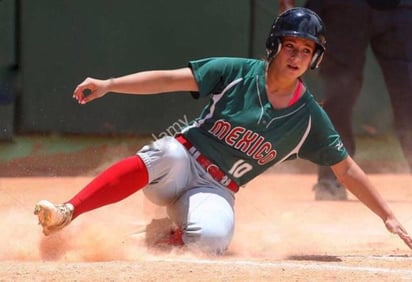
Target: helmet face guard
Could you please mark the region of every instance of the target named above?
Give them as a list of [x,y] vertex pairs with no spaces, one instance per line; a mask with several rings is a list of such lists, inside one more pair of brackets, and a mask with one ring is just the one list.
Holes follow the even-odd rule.
[[325,28],[323,23],[319,16],[314,12],[306,8],[299,7],[297,8],[293,8],[286,11],[281,14],[275,19],[266,42],[267,58],[270,59],[277,55],[281,48],[281,38],[287,36],[303,38],[308,39],[315,42],[316,47],[310,66],[311,69],[316,69],[319,65],[323,57],[323,55],[326,49]]

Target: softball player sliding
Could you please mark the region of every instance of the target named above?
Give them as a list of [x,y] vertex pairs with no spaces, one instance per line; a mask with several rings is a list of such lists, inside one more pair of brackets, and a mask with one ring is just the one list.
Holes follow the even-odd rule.
[[[328,117],[299,78],[308,70],[318,68],[326,47],[323,22],[315,13],[305,8],[294,8],[283,13],[275,19],[266,43],[267,60],[260,60],[237,58],[210,58],[190,62],[188,67],[172,70],[146,71],[107,80],[88,78],[78,85],[72,96],[81,104],[85,104],[110,92],[146,95],[166,92],[189,91],[196,98],[209,96],[209,102],[200,115],[175,137],[164,137],[144,147],[135,155],[117,162],[99,175],[70,200],[62,204],[54,204],[45,200],[38,202],[35,209],[44,234],[48,235],[65,227],[74,219],[85,212],[119,201],[141,189],[152,202],[166,207],[171,220],[179,227],[178,238],[175,242],[209,253],[223,254],[231,242],[234,229],[234,198],[240,187],[270,167],[285,161],[300,158],[309,160],[317,164],[330,166],[338,178],[362,202],[381,218],[389,231],[396,234],[412,249],[412,240],[385,202],[377,192],[365,174],[348,154]],[[90,95],[83,95],[86,89],[90,91]]]

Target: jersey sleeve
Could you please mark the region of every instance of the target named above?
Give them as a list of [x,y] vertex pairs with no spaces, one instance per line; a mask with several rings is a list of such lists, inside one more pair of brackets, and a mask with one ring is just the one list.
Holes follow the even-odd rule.
[[300,158],[306,159],[319,165],[330,166],[335,164],[341,161],[347,157],[348,153],[342,142],[340,137],[326,113],[319,105],[311,112],[312,126],[308,138],[303,145],[299,154]]
[[222,88],[224,84],[225,77],[227,76],[227,70],[229,66],[227,58],[208,58],[189,62],[189,67],[191,68],[199,88],[199,92],[190,92],[194,98],[204,97],[214,93],[218,93]]

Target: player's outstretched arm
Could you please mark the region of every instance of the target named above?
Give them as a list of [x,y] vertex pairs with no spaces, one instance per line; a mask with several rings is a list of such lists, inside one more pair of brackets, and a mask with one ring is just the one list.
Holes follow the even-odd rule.
[[351,157],[347,157],[346,159],[332,166],[331,167],[338,179],[350,192],[382,219],[386,227],[390,232],[398,235],[405,243],[408,247],[412,249],[412,239],[403,226],[398,221],[388,205],[375,188],[368,177],[358,165],[354,161]]
[[94,78],[87,78],[75,88],[73,95],[73,98],[77,100],[80,104],[85,104],[95,99],[102,97],[110,92],[116,93],[146,95],[151,94],[166,93],[182,91],[198,91],[198,85],[190,68],[189,67],[171,70],[164,70],[144,71],[120,77],[103,80]]

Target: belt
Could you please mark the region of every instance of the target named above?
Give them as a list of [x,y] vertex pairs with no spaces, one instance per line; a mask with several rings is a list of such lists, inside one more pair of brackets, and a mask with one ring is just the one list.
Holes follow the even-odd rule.
[[180,134],[175,137],[178,142],[181,143],[192,156],[205,170],[214,179],[219,183],[226,187],[235,193],[238,192],[239,188],[238,184],[236,183],[221,170],[217,165],[213,163],[209,160],[196,149],[183,135]]

